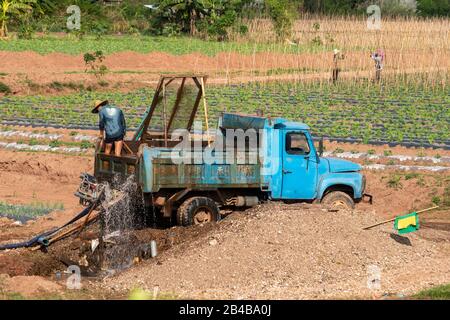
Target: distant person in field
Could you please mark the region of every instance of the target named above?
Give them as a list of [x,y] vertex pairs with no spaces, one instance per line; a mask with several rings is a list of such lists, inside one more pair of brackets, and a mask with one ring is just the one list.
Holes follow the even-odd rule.
[[114,148],[115,156],[120,156],[122,151],[123,143],[124,138],[126,134],[126,124],[124,115],[121,109],[115,106],[109,104],[108,100],[100,101],[102,100],[97,100],[94,105],[94,108],[92,109],[92,113],[99,113],[99,124],[101,144],[101,148],[105,147],[105,154],[110,154],[114,143]]
[[340,71],[339,64],[339,60],[343,60],[344,58],[344,56],[339,49],[334,49],[333,52],[333,64],[332,79],[334,84],[338,79],[338,75]]
[[380,81],[381,77],[381,70],[383,69],[384,53],[381,49],[378,49],[377,51],[371,54],[371,58],[374,60],[375,64],[375,79],[378,83]]

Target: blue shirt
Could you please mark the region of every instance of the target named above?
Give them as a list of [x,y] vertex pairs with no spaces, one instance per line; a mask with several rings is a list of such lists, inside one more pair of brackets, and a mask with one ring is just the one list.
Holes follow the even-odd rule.
[[117,138],[123,136],[125,136],[126,132],[126,125],[124,115],[121,109],[120,109],[115,106],[109,104],[104,106],[103,106],[99,112],[99,126],[100,130],[105,130],[106,138]]

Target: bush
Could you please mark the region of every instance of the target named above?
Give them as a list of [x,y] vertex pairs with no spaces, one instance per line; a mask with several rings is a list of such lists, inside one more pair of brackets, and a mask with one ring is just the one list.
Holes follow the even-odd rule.
[[152,17],[150,21],[151,28],[149,29],[155,34],[162,35],[176,35],[179,33],[187,33],[191,35],[197,35],[197,34],[215,37],[219,40],[223,40],[228,38],[228,29],[234,25],[238,15],[246,4],[250,2],[249,0],[236,0],[232,1],[212,0],[173,1],[167,1],[162,0],[153,2],[157,9],[152,11]]
[[31,24],[27,23],[23,23],[19,26],[17,36],[20,39],[24,39],[29,40],[33,38],[35,32],[34,28]]
[[49,146],[53,148],[58,147],[59,147],[63,144],[59,141],[57,140],[52,140],[49,144]]
[[296,16],[296,9],[294,5],[288,0],[266,0],[266,5],[270,16],[272,20],[276,35],[277,35],[278,39],[283,40],[291,36],[292,32],[293,23]]
[[447,0],[417,0],[417,10],[419,15],[424,16],[449,16],[450,14],[450,2]]
[[92,72],[97,79],[99,79],[105,75],[108,71],[108,69],[105,65],[101,64],[104,61],[105,57],[102,51],[99,50],[92,53],[85,53],[83,57],[85,64],[86,68],[85,72],[88,72],[88,68]]
[[10,87],[2,82],[0,82],[0,93],[9,94],[11,93],[11,91]]
[[237,15],[235,11],[231,10],[227,10],[222,14],[219,15],[215,14],[210,17],[210,18],[199,23],[199,30],[206,32],[210,36],[214,37],[220,41],[226,40],[228,37],[228,33],[227,29],[235,23]]
[[381,11],[383,15],[392,16],[405,16],[414,15],[416,11],[416,3],[415,1],[393,0],[386,0],[382,2],[381,7]]

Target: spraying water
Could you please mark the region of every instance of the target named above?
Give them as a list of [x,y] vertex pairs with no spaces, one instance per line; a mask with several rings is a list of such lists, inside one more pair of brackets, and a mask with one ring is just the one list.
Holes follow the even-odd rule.
[[150,252],[150,245],[140,244],[131,231],[132,230],[143,226],[144,217],[143,212],[139,209],[143,208],[143,201],[133,174],[124,181],[118,176],[114,177],[112,182],[105,185],[104,190],[105,199],[102,203],[101,225],[102,245],[102,268],[112,272],[125,269],[131,266],[135,258],[140,258]]
[[134,175],[130,176],[121,184],[118,175],[114,177],[112,184],[105,184],[105,198],[102,204],[103,209],[102,216],[102,229],[104,235],[107,235],[115,231],[125,231],[133,228],[134,225],[137,207],[139,204],[137,198],[138,189],[135,180]]

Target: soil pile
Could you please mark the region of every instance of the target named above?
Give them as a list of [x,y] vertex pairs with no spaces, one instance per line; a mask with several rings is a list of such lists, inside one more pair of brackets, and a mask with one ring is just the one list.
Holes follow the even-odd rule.
[[[333,212],[313,206],[278,204],[260,206],[238,214],[232,214],[207,233],[202,233],[196,238],[168,249],[155,259],[149,260],[116,276],[104,280],[101,286],[121,292],[140,287],[153,292],[157,286],[159,292],[179,297],[194,298],[274,299],[335,298],[367,297],[385,294],[410,294],[422,288],[450,281],[450,244],[448,238],[438,243],[423,239],[421,233],[431,232],[425,229],[403,236],[395,235],[391,224],[365,231],[362,227],[380,220],[375,215],[357,211],[349,212],[345,211]],[[380,288],[369,289],[368,283],[373,277],[373,269],[380,270]],[[203,229],[202,225],[186,229]]]

